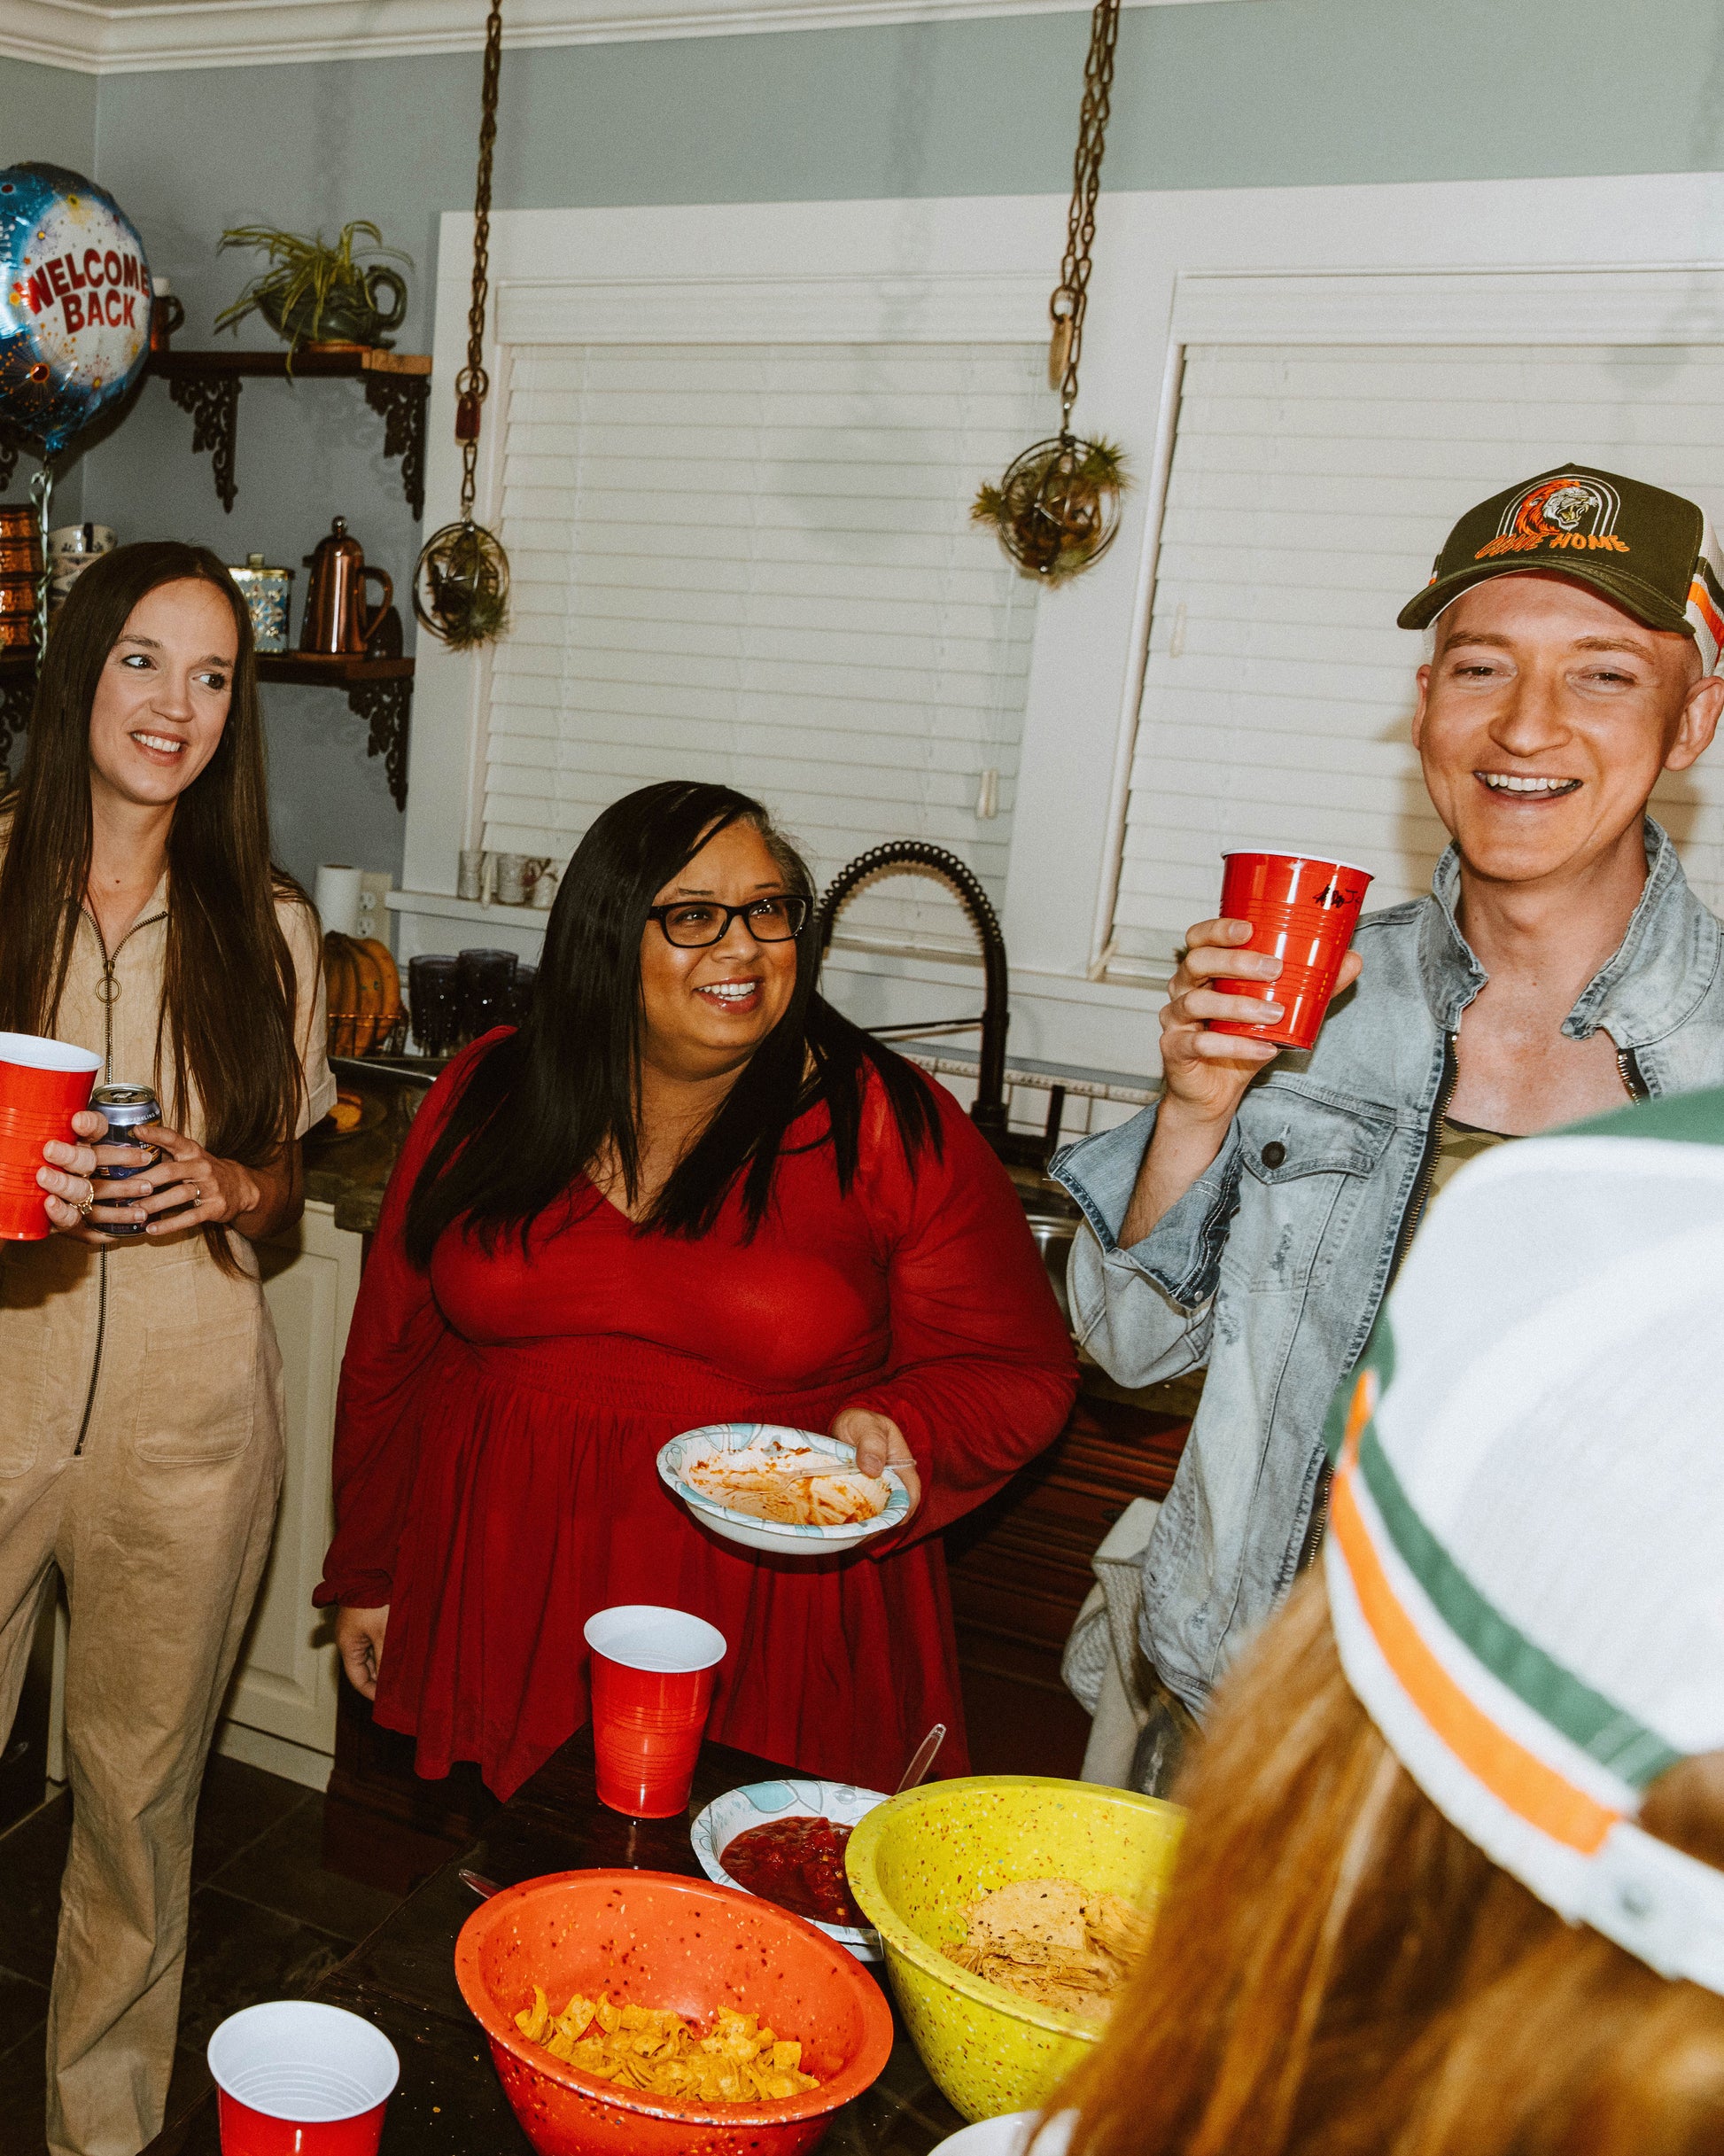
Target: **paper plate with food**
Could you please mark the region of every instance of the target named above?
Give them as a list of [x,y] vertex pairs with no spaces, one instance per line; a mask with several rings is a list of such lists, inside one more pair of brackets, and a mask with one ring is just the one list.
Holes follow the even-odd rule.
[[744,1546],[780,1555],[817,1557],[842,1553],[901,1523],[909,1511],[908,1491],[894,1468],[873,1477],[858,1469],[853,1446],[827,1435],[773,1425],[727,1423],[703,1427],[673,1438],[656,1456],[659,1475],[672,1492],[712,1530]]
[[863,1961],[879,1959],[879,1938],[855,1902],[845,1874],[844,1852],[852,1827],[874,1807],[888,1801],[884,1793],[810,1777],[788,1777],[731,1790],[705,1807],[693,1823],[690,1840],[704,1872],[718,1884],[740,1887],[813,1923]]

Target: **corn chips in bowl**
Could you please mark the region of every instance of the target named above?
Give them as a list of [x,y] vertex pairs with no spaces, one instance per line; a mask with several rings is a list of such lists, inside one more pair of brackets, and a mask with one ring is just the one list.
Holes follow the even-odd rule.
[[[455,1975],[463,1998],[482,2029],[505,2093],[532,2147],[543,2156],[799,2156],[820,2141],[834,2113],[871,2085],[885,2066],[894,2041],[891,2012],[878,1986],[838,1942],[770,1903],[700,1879],[647,1871],[598,1869],[544,1876],[495,1893],[470,1914],[455,1946]],[[707,2101],[690,2085],[671,2094],[656,2068],[697,2059],[718,2066],[717,2101]],[[746,2092],[742,2066],[776,2085],[794,2074],[798,2086],[786,2096]],[[733,2092],[724,2088],[726,2066],[736,2068]]]
[[899,1525],[909,1512],[908,1492],[895,1470],[888,1468],[880,1479],[864,1475],[856,1468],[854,1448],[826,1435],[773,1425],[727,1423],[703,1427],[673,1438],[656,1456],[659,1477],[703,1524],[741,1545],[788,1557],[822,1557],[837,1553]]
[[560,2014],[554,2012],[544,1988],[535,1983],[533,2002],[513,2018],[524,2038],[579,2071],[623,2087],[699,2104],[718,2105],[780,2100],[819,2089],[819,2079],[801,2071],[801,2043],[779,2038],[773,2028],[761,2027],[758,2016],[721,2007],[710,2034],[703,2035],[675,2011],[617,2003],[602,1989],[594,1999],[576,1992]]

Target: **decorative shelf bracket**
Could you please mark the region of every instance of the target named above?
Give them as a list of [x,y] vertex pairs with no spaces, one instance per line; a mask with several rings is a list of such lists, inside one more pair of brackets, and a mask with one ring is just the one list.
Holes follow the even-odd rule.
[[348,688],[349,708],[369,726],[368,755],[384,757],[385,775],[391,795],[398,809],[404,812],[407,800],[407,759],[413,681],[408,678],[354,680]]
[[286,351],[167,351],[152,355],[149,371],[167,381],[175,406],[193,416],[193,453],[213,450],[215,486],[225,510],[231,512],[237,491],[235,472],[237,403],[243,377],[292,381],[328,378],[363,379],[368,405],[384,420],[384,456],[400,459],[404,494],[415,521],[423,515],[425,452],[431,357],[350,346],[322,347],[307,346],[295,352],[291,377]]
[[168,391],[175,406],[191,415],[193,421],[192,453],[212,452],[214,485],[225,512],[231,513],[237,493],[235,471],[237,408],[242,382],[238,375],[213,376],[172,374],[168,378]]
[[407,758],[415,660],[400,656],[334,655],[285,652],[258,654],[258,672],[260,681],[339,689],[346,692],[350,709],[369,728],[368,755],[383,757],[389,791],[398,809],[405,810],[407,797]]
[[384,419],[384,455],[387,458],[400,457],[403,489],[414,520],[423,520],[424,506],[424,465],[430,381],[427,376],[371,371],[364,376],[367,403]]
[[0,680],[0,780],[10,772],[12,752],[17,740],[27,728],[35,688],[34,659],[27,669],[9,670]]

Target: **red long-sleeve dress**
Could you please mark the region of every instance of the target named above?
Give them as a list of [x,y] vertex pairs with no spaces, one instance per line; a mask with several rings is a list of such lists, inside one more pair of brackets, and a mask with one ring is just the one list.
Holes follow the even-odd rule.
[[[464,1058],[431,1089],[396,1167],[361,1285],[343,1368],[335,1449],[336,1529],[317,1602],[391,1607],[375,1711],[381,1724],[415,1735],[418,1771],[438,1777],[456,1759],[477,1759],[491,1788],[506,1797],[587,1718],[584,1621],[598,1608],[633,1601],[673,1605],[708,1618],[728,1639],[708,1730],[713,1736],[815,1774],[889,1789],[931,1722],[950,1725],[942,1772],[967,1771],[952,1627],[938,1530],[989,1496],[1060,1430],[1076,1389],[1075,1358],[1009,1179],[955,1102],[936,1086],[944,1152],[908,1165],[877,1079],[865,1099],[858,1175],[842,1197],[819,1107],[788,1133],[767,1216],[749,1242],[734,1197],[698,1241],[641,1233],[583,1179],[529,1237],[487,1256],[459,1232],[440,1238],[427,1278],[411,1266],[401,1244],[408,1195],[462,1078]],[[888,1413],[902,1428],[921,1472],[922,1505],[889,1545],[809,1562],[758,1555],[703,1529],[656,1478],[656,1452],[680,1431],[718,1420],[753,1420],[823,1430],[847,1404]]]

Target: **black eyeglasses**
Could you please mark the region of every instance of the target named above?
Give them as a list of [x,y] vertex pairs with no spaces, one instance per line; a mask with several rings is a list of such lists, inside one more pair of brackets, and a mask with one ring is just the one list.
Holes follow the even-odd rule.
[[742,917],[754,939],[763,944],[794,940],[807,922],[810,901],[794,894],[757,899],[741,906],[728,907],[715,901],[687,900],[648,907],[648,917],[657,922],[667,941],[678,947],[704,947],[720,943],[727,934],[732,922]]

